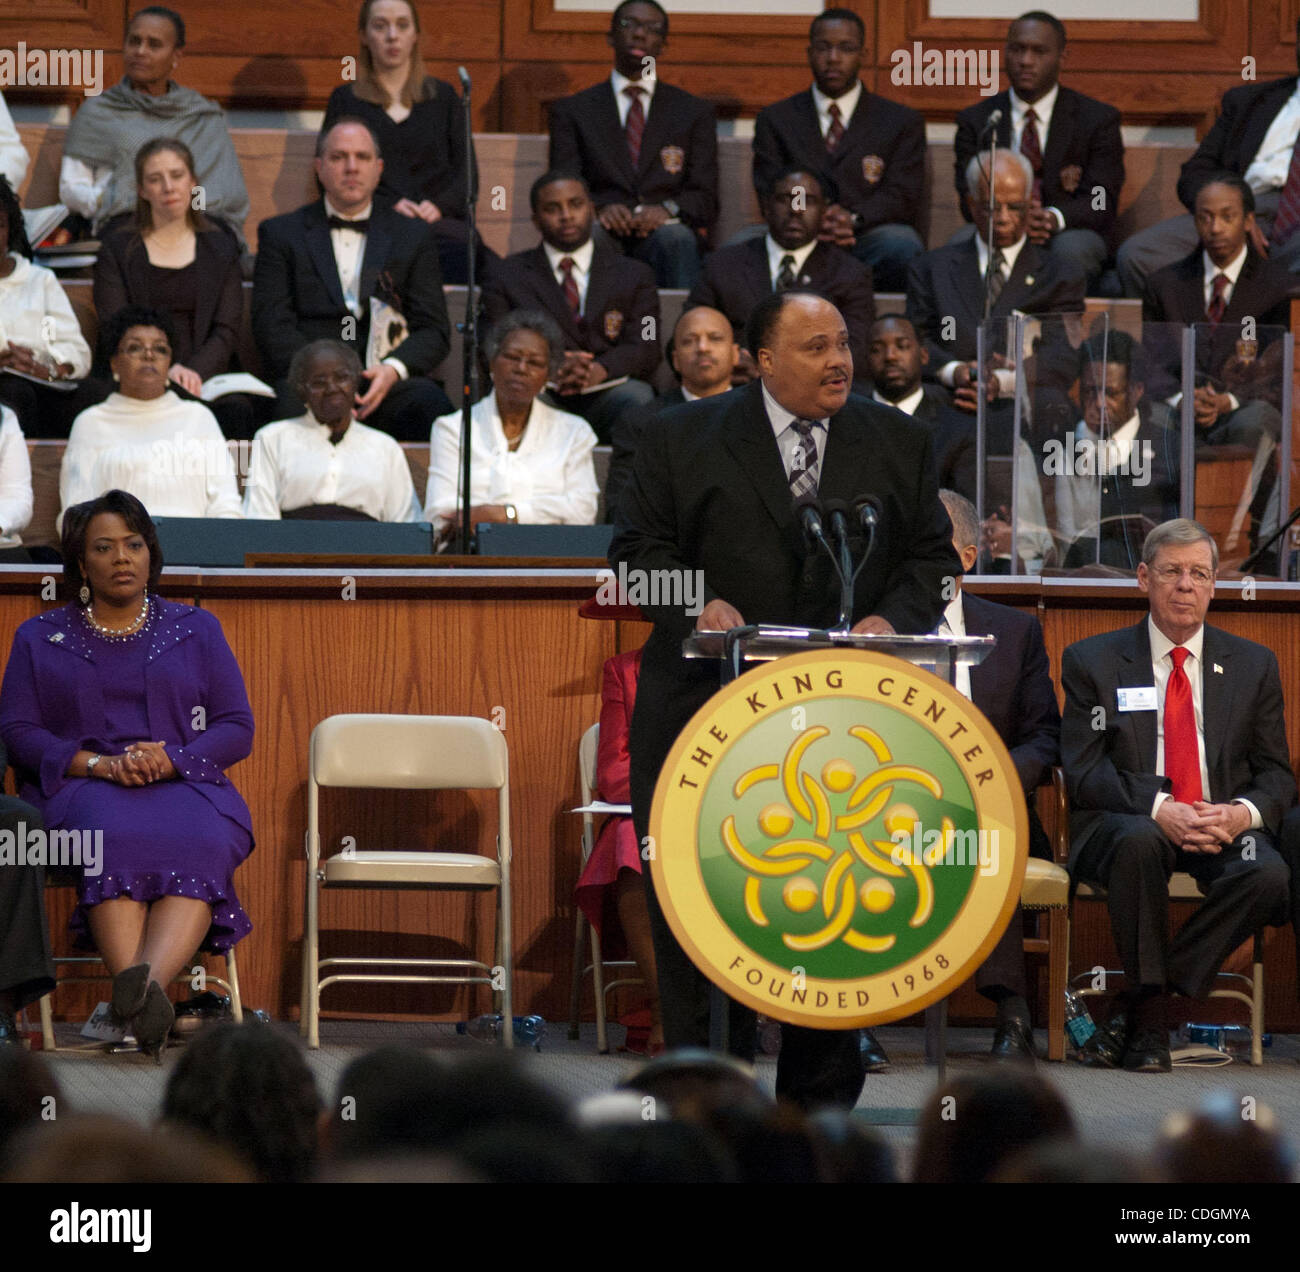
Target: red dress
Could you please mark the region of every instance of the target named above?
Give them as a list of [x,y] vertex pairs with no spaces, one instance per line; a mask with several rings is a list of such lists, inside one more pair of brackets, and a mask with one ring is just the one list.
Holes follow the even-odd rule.
[[[628,739],[641,660],[641,650],[623,652],[605,661],[603,670],[602,701],[596,771],[597,797],[611,803],[630,803]],[[611,888],[622,868],[642,873],[642,863],[631,816],[613,816],[606,819],[575,888],[576,901],[605,943],[608,936],[620,935]]]

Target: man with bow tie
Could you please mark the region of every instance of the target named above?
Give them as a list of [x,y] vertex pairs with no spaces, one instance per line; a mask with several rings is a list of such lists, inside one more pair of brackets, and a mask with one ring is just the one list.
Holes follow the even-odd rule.
[[378,364],[363,369],[356,416],[400,440],[427,440],[431,421],[453,409],[441,387],[428,376],[448,354],[450,329],[432,229],[423,221],[402,216],[374,198],[383,167],[377,140],[365,122],[345,116],[318,137],[315,171],[324,193],[321,200],[260,224],[252,310],[253,333],[268,376],[276,385],[282,417],[300,416],[304,409],[286,378],[293,355],[306,344],[323,339],[341,340],[365,359],[371,319],[371,299],[377,298],[401,313],[408,333]]
[[[1296,800],[1277,659],[1269,649],[1206,624],[1218,563],[1217,544],[1199,523],[1180,518],[1157,525],[1145,539],[1137,581],[1149,600],[1150,614],[1135,626],[1079,641],[1064,650],[1060,675],[1066,698],[1060,745],[1071,805],[1069,870],[1073,879],[1105,887],[1112,928],[1126,982],[1115,1016],[1085,1046],[1082,1059],[1093,1066],[1148,1072],[1169,1071],[1170,994],[1205,997],[1227,955],[1265,925],[1287,921],[1288,869],[1275,844],[1283,816]],[[1168,936],[1168,880],[1175,870],[1194,876],[1205,899],[1171,941]]]

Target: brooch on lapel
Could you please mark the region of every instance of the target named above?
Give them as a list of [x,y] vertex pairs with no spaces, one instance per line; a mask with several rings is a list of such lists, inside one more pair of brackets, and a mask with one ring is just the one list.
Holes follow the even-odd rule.
[[1079,165],[1069,165],[1060,170],[1059,178],[1062,188],[1068,193],[1073,194],[1078,188],[1082,179],[1083,171]]
[[879,182],[883,175],[885,168],[884,160],[880,156],[874,155],[867,155],[862,158],[861,165],[863,179],[870,184],[875,184]]
[[1031,286],[1035,283],[1035,279],[1033,275],[1028,275],[1025,280],[1026,286]]
[[610,310],[605,312],[603,320],[603,328],[606,339],[612,342],[618,339],[624,324],[624,315],[619,310]]
[[681,147],[669,145],[662,148],[659,155],[661,164],[667,173],[674,176],[683,172],[685,153]]
[[64,632],[54,632],[48,639],[50,643],[58,644],[64,640]]
[[1212,665],[1212,670],[1214,674],[1220,675],[1224,674],[1222,666],[1216,663]]

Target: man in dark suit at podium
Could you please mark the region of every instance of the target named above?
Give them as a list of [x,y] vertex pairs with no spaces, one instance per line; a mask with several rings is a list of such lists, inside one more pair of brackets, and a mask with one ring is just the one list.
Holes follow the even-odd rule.
[[[1217,544],[1199,523],[1179,519],[1158,525],[1146,538],[1137,582],[1150,601],[1150,614],[1136,625],[1076,642],[1064,650],[1060,675],[1065,695],[1061,747],[1071,806],[1070,876],[1105,887],[1112,930],[1126,979],[1118,1015],[1089,1039],[1082,1054],[1094,1066],[1145,1072],[1169,1072],[1169,994],[1204,997],[1227,956],[1264,925],[1286,922],[1288,871],[1274,844],[1284,815],[1296,799],[1277,660],[1271,650],[1206,624],[1218,563]],[[1168,879],[1174,871],[1187,871],[1197,880],[1205,899],[1170,941]]]
[[919,112],[868,91],[859,77],[865,42],[865,27],[860,15],[844,8],[829,8],[815,18],[810,26],[808,56],[814,87],[762,108],[756,118],[753,145],[754,183],[760,201],[768,195],[781,175],[796,167],[822,175],[837,190],[837,202],[828,210],[821,234],[824,239],[850,251],[872,269],[877,291],[902,291],[908,262],[925,248],[914,226],[919,218],[925,174],[926,150],[924,119]]
[[717,149],[715,112],[709,102],[657,79],[657,65],[667,39],[669,18],[656,0],[622,0],[613,13],[607,40],[614,52],[614,67],[609,79],[554,103],[551,110],[549,168],[581,173],[591,189],[600,225],[622,250],[653,267],[659,287],[689,289],[699,276],[699,232],[708,232],[717,217]]
[[408,335],[376,365],[366,368],[357,417],[403,441],[427,440],[432,420],[452,409],[446,394],[429,376],[448,353],[450,328],[443,291],[436,242],[426,222],[398,214],[374,198],[383,167],[376,138],[364,121],[343,117],[318,138],[315,168],[324,199],[260,223],[252,305],[254,339],[277,391],[278,407],[285,417],[301,414],[303,408],[287,379],[289,364],[297,350],[316,339],[342,339],[366,361],[373,298],[391,305],[405,320]]
[[860,376],[865,372],[867,333],[875,313],[871,270],[857,259],[818,238],[828,200],[819,177],[796,169],[781,175],[762,205],[769,232],[717,250],[706,260],[703,275],[687,297],[687,306],[706,305],[722,310],[731,321],[738,340],[742,338],[750,313],[758,302],[775,291],[792,288],[816,292],[830,300],[843,315],[849,330],[855,369]]
[[[655,627],[646,645],[630,737],[632,806],[638,836],[645,836],[657,774],[681,729],[718,687],[718,667],[682,658],[680,642],[694,630],[725,630],[751,622],[831,626],[838,614],[838,589],[826,558],[808,556],[792,506],[796,493],[815,492],[823,499],[877,496],[882,508],[872,569],[863,573],[853,612],[855,632],[929,632],[943,610],[942,587],[961,567],[951,545],[949,520],[939,501],[928,436],[874,403],[849,396],[853,370],[845,321],[828,301],[807,293],[788,291],[767,297],[753,312],[748,337],[761,379],[742,389],[672,410],[645,436],[620,506],[609,559],[616,568],[702,573],[704,606],[697,619],[670,604],[646,609]],[[778,1067],[777,1092],[807,1106],[825,1103],[855,1104],[865,1069],[858,1032],[786,1027]],[[651,888],[648,892],[667,1045],[706,1045],[708,1038],[708,983],[674,939]],[[737,1055],[753,1057],[754,1014],[732,1003],[729,1046]]]
[[964,216],[970,220],[965,169],[971,158],[989,141],[988,120],[995,110],[1001,113],[996,129],[998,148],[1016,150],[1029,160],[1034,170],[1029,227],[1030,240],[1067,259],[1076,271],[1085,275],[1090,288],[1097,282],[1109,251],[1107,239],[1115,223],[1124,176],[1120,111],[1058,83],[1066,46],[1065,26],[1050,14],[1036,12],[1022,16],[1009,26],[1005,55],[1009,88],[959,112],[955,139],[956,185]]

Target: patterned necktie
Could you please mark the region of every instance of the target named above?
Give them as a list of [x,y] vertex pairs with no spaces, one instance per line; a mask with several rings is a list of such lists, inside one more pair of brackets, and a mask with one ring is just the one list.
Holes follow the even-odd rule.
[[781,258],[779,271],[776,280],[774,290],[779,293],[796,286],[795,261],[794,255],[786,254]]
[[1034,201],[1041,204],[1043,156],[1037,126],[1037,116],[1032,106],[1026,113],[1022,130],[1020,145],[1020,152],[1031,164],[1034,175],[1032,195]]
[[573,274],[575,262],[571,257],[565,256],[559,261],[559,266],[564,275],[562,289],[572,311],[575,317],[581,317],[580,291]]
[[1285,183],[1282,189],[1270,236],[1270,244],[1276,247],[1286,242],[1300,223],[1300,133],[1298,133],[1292,154]]
[[1174,664],[1166,689],[1163,726],[1165,775],[1171,779],[1174,799],[1182,803],[1193,803],[1203,798],[1201,782],[1199,752],[1190,683],[1183,666],[1190,652],[1182,646],[1171,649],[1169,656]]
[[639,85],[630,85],[621,90],[630,100],[625,125],[625,135],[629,153],[633,167],[638,167],[646,119],[641,97],[645,90]]
[[987,293],[989,297],[990,309],[996,305],[1004,288],[1005,280],[1002,273],[1005,263],[1005,258],[1001,249],[995,248],[986,278]]
[[817,448],[813,433],[816,421],[796,418],[789,426],[799,437],[788,479],[792,495],[797,499],[803,495],[816,493],[818,485],[818,461]]
[[825,139],[827,151],[833,151],[837,148],[845,133],[840,107],[832,101],[828,109],[830,120]]
[[1211,324],[1218,324],[1222,319],[1226,309],[1226,290],[1231,282],[1226,274],[1218,272],[1212,280],[1212,293],[1206,312],[1208,320]]

